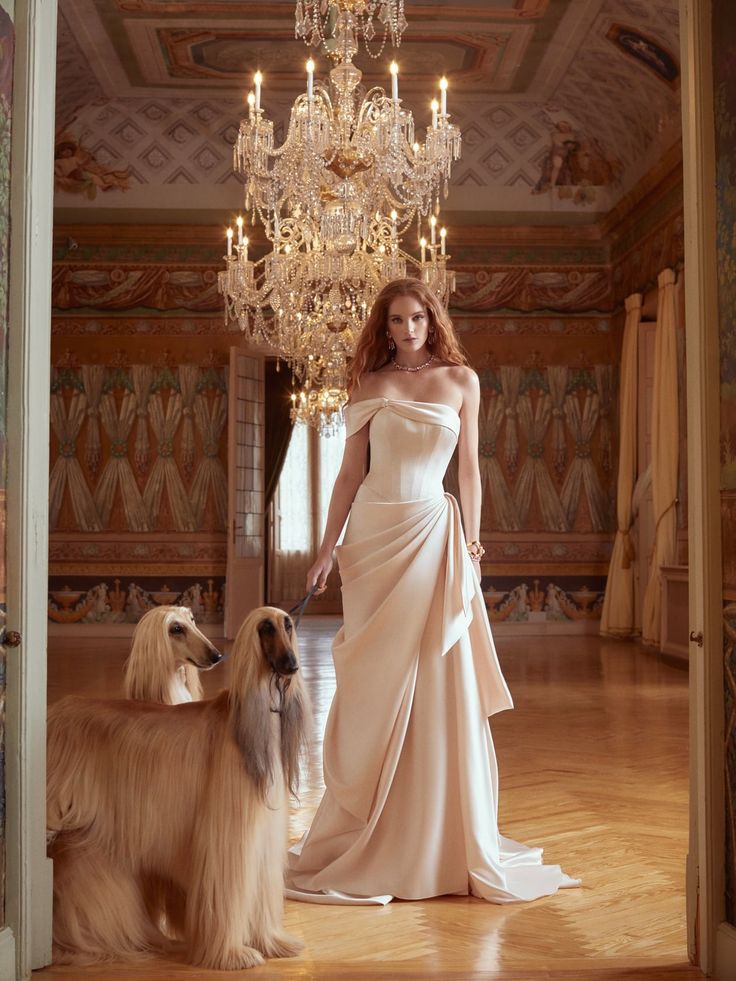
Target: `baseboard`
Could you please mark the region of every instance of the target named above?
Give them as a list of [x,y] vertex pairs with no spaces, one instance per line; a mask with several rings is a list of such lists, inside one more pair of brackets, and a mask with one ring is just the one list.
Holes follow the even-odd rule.
[[8,927],[2,927],[0,930],[0,981],[16,981],[16,962],[15,939],[12,930]]
[[718,928],[716,938],[716,950],[714,978],[718,981],[736,981],[736,928],[726,922],[722,922]]

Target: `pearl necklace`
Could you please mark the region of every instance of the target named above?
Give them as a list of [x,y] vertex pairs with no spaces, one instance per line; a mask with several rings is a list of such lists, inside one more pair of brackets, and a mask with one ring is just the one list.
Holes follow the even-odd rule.
[[413,367],[411,366],[406,366],[399,364],[393,357],[391,360],[396,369],[409,372],[416,372],[422,370],[431,364],[435,359],[435,355],[430,355],[429,359],[423,363]]

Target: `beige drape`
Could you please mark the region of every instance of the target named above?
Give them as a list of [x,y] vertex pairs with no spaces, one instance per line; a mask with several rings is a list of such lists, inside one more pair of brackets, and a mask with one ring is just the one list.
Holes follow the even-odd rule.
[[619,426],[620,440],[617,492],[617,531],[608,576],[601,620],[600,632],[605,635],[627,637],[639,632],[635,614],[634,548],[630,535],[632,520],[632,496],[637,472],[637,401],[638,379],[638,335],[641,316],[642,294],[636,293],[628,297],[625,304],[626,314],[621,361]]
[[666,268],[658,277],[658,304],[655,349],[651,460],[652,464],[652,490],[655,521],[655,535],[648,580],[643,605],[642,632],[645,642],[658,645],[660,637],[661,595],[660,570],[662,566],[673,564],[676,558],[676,510],[679,442],[676,289],[674,271]]

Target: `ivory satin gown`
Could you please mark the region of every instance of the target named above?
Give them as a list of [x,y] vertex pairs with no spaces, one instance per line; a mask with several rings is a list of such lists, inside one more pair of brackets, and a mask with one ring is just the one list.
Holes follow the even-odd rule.
[[460,419],[455,410],[444,404],[371,397],[346,409],[347,437],[370,425],[370,470],[355,496],[342,546],[336,548],[342,584],[344,623],[333,643],[337,685],[324,736],[324,774],[326,790],[309,831],[289,853],[285,892],[289,898],[321,903],[386,903],[394,897],[413,900],[448,894],[471,894],[496,903],[533,899],[579,883],[555,865],[543,865],[541,848],[530,848],[500,835],[497,827],[498,773],[488,716],[514,706],[497,660],[481,589],[468,556],[457,501],[443,490],[442,480],[460,434]]

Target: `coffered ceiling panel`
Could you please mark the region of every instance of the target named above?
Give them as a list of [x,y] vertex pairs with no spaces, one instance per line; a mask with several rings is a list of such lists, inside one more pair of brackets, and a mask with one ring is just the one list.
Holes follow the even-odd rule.
[[[679,53],[677,0],[489,0],[458,4],[429,0],[415,5],[407,1],[409,26],[398,51],[387,47],[374,59],[362,50],[356,58],[366,85],[388,84],[388,62],[395,57],[400,67],[400,92],[420,127],[429,122],[429,103],[442,73],[449,77],[448,108],[463,131],[463,155],[454,172],[448,207],[488,216],[499,212],[547,221],[553,215],[595,216],[610,209],[679,137]],[[282,131],[292,100],[305,85],[304,62],[312,51],[294,37],[294,1],[208,0],[59,0],[57,115],[57,205],[66,208],[178,208],[182,185],[197,186],[190,200],[192,209],[238,208],[238,185],[230,170],[231,147],[254,70],[264,72],[263,105]],[[317,51],[317,72],[325,76],[331,64]],[[378,36],[372,43],[373,55],[382,48]]]

